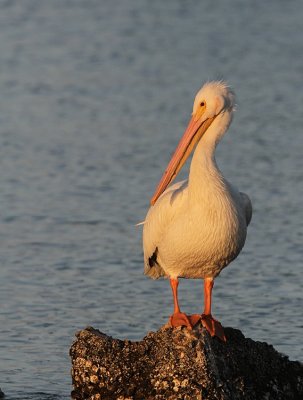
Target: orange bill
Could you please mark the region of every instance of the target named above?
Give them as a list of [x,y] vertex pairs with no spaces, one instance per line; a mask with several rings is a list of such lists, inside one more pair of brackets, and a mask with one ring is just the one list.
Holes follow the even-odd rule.
[[191,152],[197,143],[213,121],[215,118],[211,118],[204,120],[194,115],[191,119],[168,165],[159,183],[151,200],[151,205],[154,205],[157,200],[166,189],[171,182],[172,182],[179,172],[189,156]]

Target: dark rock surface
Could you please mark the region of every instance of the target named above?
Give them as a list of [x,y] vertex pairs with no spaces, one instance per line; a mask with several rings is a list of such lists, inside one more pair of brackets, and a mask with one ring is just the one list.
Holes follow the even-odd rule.
[[215,338],[211,338],[202,326],[198,325],[193,331],[182,328],[172,329],[165,326],[155,333],[151,332],[140,342],[114,339],[92,328],[88,328],[77,333],[77,339],[71,347],[73,390],[71,398],[85,400],[123,400],[174,399],[190,400],[194,399],[213,400],[266,400],[274,400],[303,399],[303,366],[300,362],[289,361],[288,357],[280,354],[270,345],[245,338],[239,330],[225,327],[227,343],[222,342]]

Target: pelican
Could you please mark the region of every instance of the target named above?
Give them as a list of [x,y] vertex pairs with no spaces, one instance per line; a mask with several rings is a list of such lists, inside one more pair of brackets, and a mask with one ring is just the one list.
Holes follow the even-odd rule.
[[[252,216],[252,208],[250,198],[226,180],[216,164],[215,155],[216,146],[227,130],[232,120],[235,104],[235,94],[224,81],[214,81],[205,83],[195,97],[191,119],[159,183],[151,200],[151,206],[143,224],[144,273],[154,279],[165,277],[169,279],[173,295],[174,311],[170,318],[171,327],[186,326],[190,329],[200,320],[211,335],[226,341],[222,325],[212,316],[211,309],[212,291],[215,279],[224,267],[237,257],[245,243],[247,228]],[[202,314],[187,315],[180,310],[178,299],[178,291],[179,278],[204,279],[204,310]],[[192,158],[188,179],[174,184],[170,185],[195,147],[196,148]]]

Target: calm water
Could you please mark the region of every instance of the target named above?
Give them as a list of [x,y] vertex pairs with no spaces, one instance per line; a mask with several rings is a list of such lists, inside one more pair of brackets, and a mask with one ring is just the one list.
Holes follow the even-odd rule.
[[[150,197],[189,118],[194,95],[205,80],[224,77],[236,89],[238,110],[231,128],[218,150],[217,160],[226,177],[251,196],[254,207],[254,215],[244,250],[237,260],[217,278],[214,294],[214,313],[224,325],[236,327],[255,340],[268,341],[293,359],[303,359],[302,339],[303,177],[303,52],[302,29],[303,5],[302,1],[232,2],[192,1],[154,1],[0,0],[0,102],[1,224],[0,357],[1,363],[0,386],[9,399],[50,400],[68,399],[71,388],[69,350],[75,332],[89,324],[119,338],[139,339],[165,322],[173,307],[168,281],[152,281],[142,275],[141,229],[133,226],[144,218]],[[202,310],[202,283],[197,281],[182,281],[180,287],[181,304],[186,312]]]

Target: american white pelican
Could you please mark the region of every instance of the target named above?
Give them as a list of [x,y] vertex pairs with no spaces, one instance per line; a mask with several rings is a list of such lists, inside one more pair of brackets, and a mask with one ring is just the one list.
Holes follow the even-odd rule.
[[[211,335],[226,341],[222,325],[211,316],[211,298],[214,279],[240,252],[245,242],[247,227],[252,217],[252,206],[248,196],[240,192],[224,178],[215,161],[215,147],[228,128],[231,122],[235,105],[235,95],[223,81],[207,82],[198,92],[195,98],[191,120],[151,200],[151,206],[144,221],[143,240],[145,267],[144,273],[152,278],[166,277],[170,279],[174,302],[174,312],[170,318],[170,322],[173,327],[183,325],[191,329],[200,319]],[[204,310],[202,314],[188,316],[180,311],[177,292],[178,278],[204,278]],[[188,179],[168,187],[180,170],[196,144],[197,146],[192,159]]]

